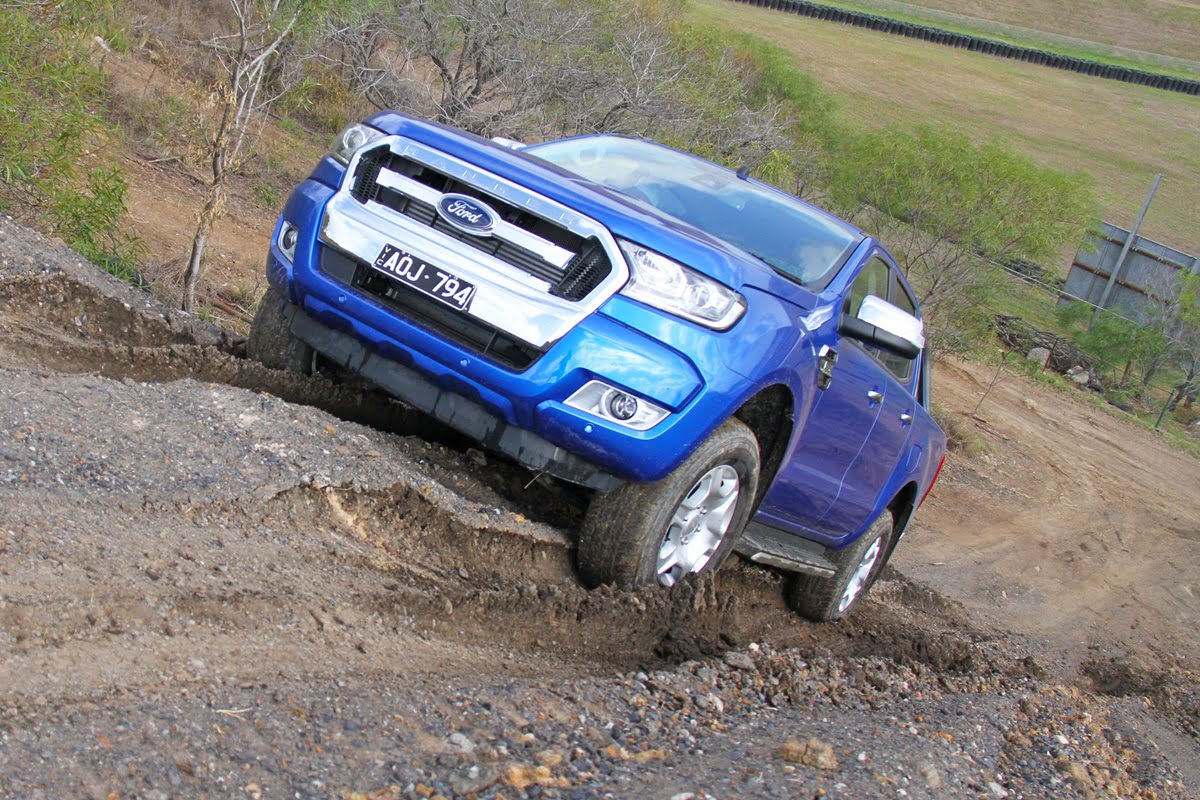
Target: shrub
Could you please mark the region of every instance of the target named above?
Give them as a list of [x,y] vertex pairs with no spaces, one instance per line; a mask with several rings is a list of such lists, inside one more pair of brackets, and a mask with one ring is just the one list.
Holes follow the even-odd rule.
[[[99,0],[69,0],[58,4],[18,6],[4,10],[5,32],[0,38],[0,207],[45,225],[84,256],[127,278],[133,275],[133,261],[142,251],[139,241],[120,234],[117,222],[124,212],[127,187],[122,172],[106,160],[90,157],[102,141],[103,123],[97,112],[107,92],[103,74],[90,60],[83,23],[93,11],[98,18],[112,6]],[[86,178],[79,175],[82,165],[88,164]]]
[[1070,175],[1045,168],[999,144],[974,145],[966,136],[949,129],[924,126],[912,131],[894,127],[848,136],[837,157],[832,190],[836,206],[849,217],[860,217],[888,243],[900,266],[923,296],[923,310],[936,318],[945,307],[969,300],[966,292],[985,283],[990,263],[1019,258],[1035,261],[1054,257],[1066,246],[1079,240],[1097,215],[1088,179],[1081,174]]

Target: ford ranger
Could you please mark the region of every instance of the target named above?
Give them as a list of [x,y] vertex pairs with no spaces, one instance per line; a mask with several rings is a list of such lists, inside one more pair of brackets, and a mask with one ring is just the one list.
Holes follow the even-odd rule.
[[841,219],[747,175],[647,140],[615,135],[592,135],[533,145],[481,137],[395,112],[383,112],[348,128],[287,201],[273,235],[266,266],[269,288],[253,320],[249,354],[271,367],[309,372],[322,361],[361,378],[534,471],[594,490],[577,539],[577,567],[585,584],[672,585],[688,575],[717,569],[731,552],[791,573],[785,591],[792,608],[815,621],[843,618],[870,587],[941,469],[946,439],[928,412],[929,366],[916,296],[882,244]]

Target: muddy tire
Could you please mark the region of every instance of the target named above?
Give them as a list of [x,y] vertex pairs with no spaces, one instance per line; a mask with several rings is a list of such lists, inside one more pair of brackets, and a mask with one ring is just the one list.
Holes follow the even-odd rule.
[[313,362],[313,349],[290,333],[289,324],[294,307],[280,289],[270,286],[259,303],[247,341],[247,356],[270,368],[303,374],[311,374]]
[[731,419],[720,427],[670,475],[655,483],[630,483],[593,498],[581,529],[576,560],[582,581],[590,588],[609,583],[625,586],[658,585],[671,586],[688,574],[715,571],[731,552],[753,509],[759,475],[759,446],[752,432],[740,421]]
[[893,517],[886,509],[857,540],[838,553],[836,573],[831,578],[800,574],[791,576],[785,586],[785,598],[790,608],[800,615],[817,622],[828,622],[843,618],[849,614],[866,594],[885,564],[894,530]]

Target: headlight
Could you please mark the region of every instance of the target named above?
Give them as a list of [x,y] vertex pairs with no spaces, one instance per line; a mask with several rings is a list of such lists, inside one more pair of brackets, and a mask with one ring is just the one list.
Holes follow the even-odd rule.
[[365,125],[356,123],[349,126],[340,133],[334,141],[330,151],[330,157],[346,166],[355,152],[360,148],[383,137],[384,133]]
[[745,301],[738,293],[719,283],[668,258],[631,242],[619,241],[620,246],[631,268],[631,279],[621,291],[625,295],[667,312],[716,330],[726,330],[738,321],[745,309]]

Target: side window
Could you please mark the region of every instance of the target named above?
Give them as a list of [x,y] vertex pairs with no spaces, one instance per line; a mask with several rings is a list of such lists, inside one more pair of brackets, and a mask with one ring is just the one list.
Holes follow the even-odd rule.
[[[916,359],[907,359],[881,350],[875,352],[877,359],[903,384],[908,384],[912,376]],[[907,313],[915,315],[915,303],[901,282],[897,272],[889,271],[890,283],[888,301]]]
[[856,278],[847,296],[844,312],[852,316],[856,316],[864,298],[870,294],[887,300],[889,276],[889,269],[887,264],[879,258],[872,258]]
[[[852,316],[857,314],[864,298],[870,294],[886,300],[910,314],[915,314],[915,303],[900,281],[899,277],[882,258],[875,257],[871,259],[857,277],[851,286],[844,305],[844,312]],[[901,357],[873,347],[867,347],[868,351],[903,384],[908,385],[912,378],[915,361]]]
[[915,315],[916,311],[915,303],[901,282],[898,272],[891,272],[891,289],[888,300],[893,304],[910,314]]

